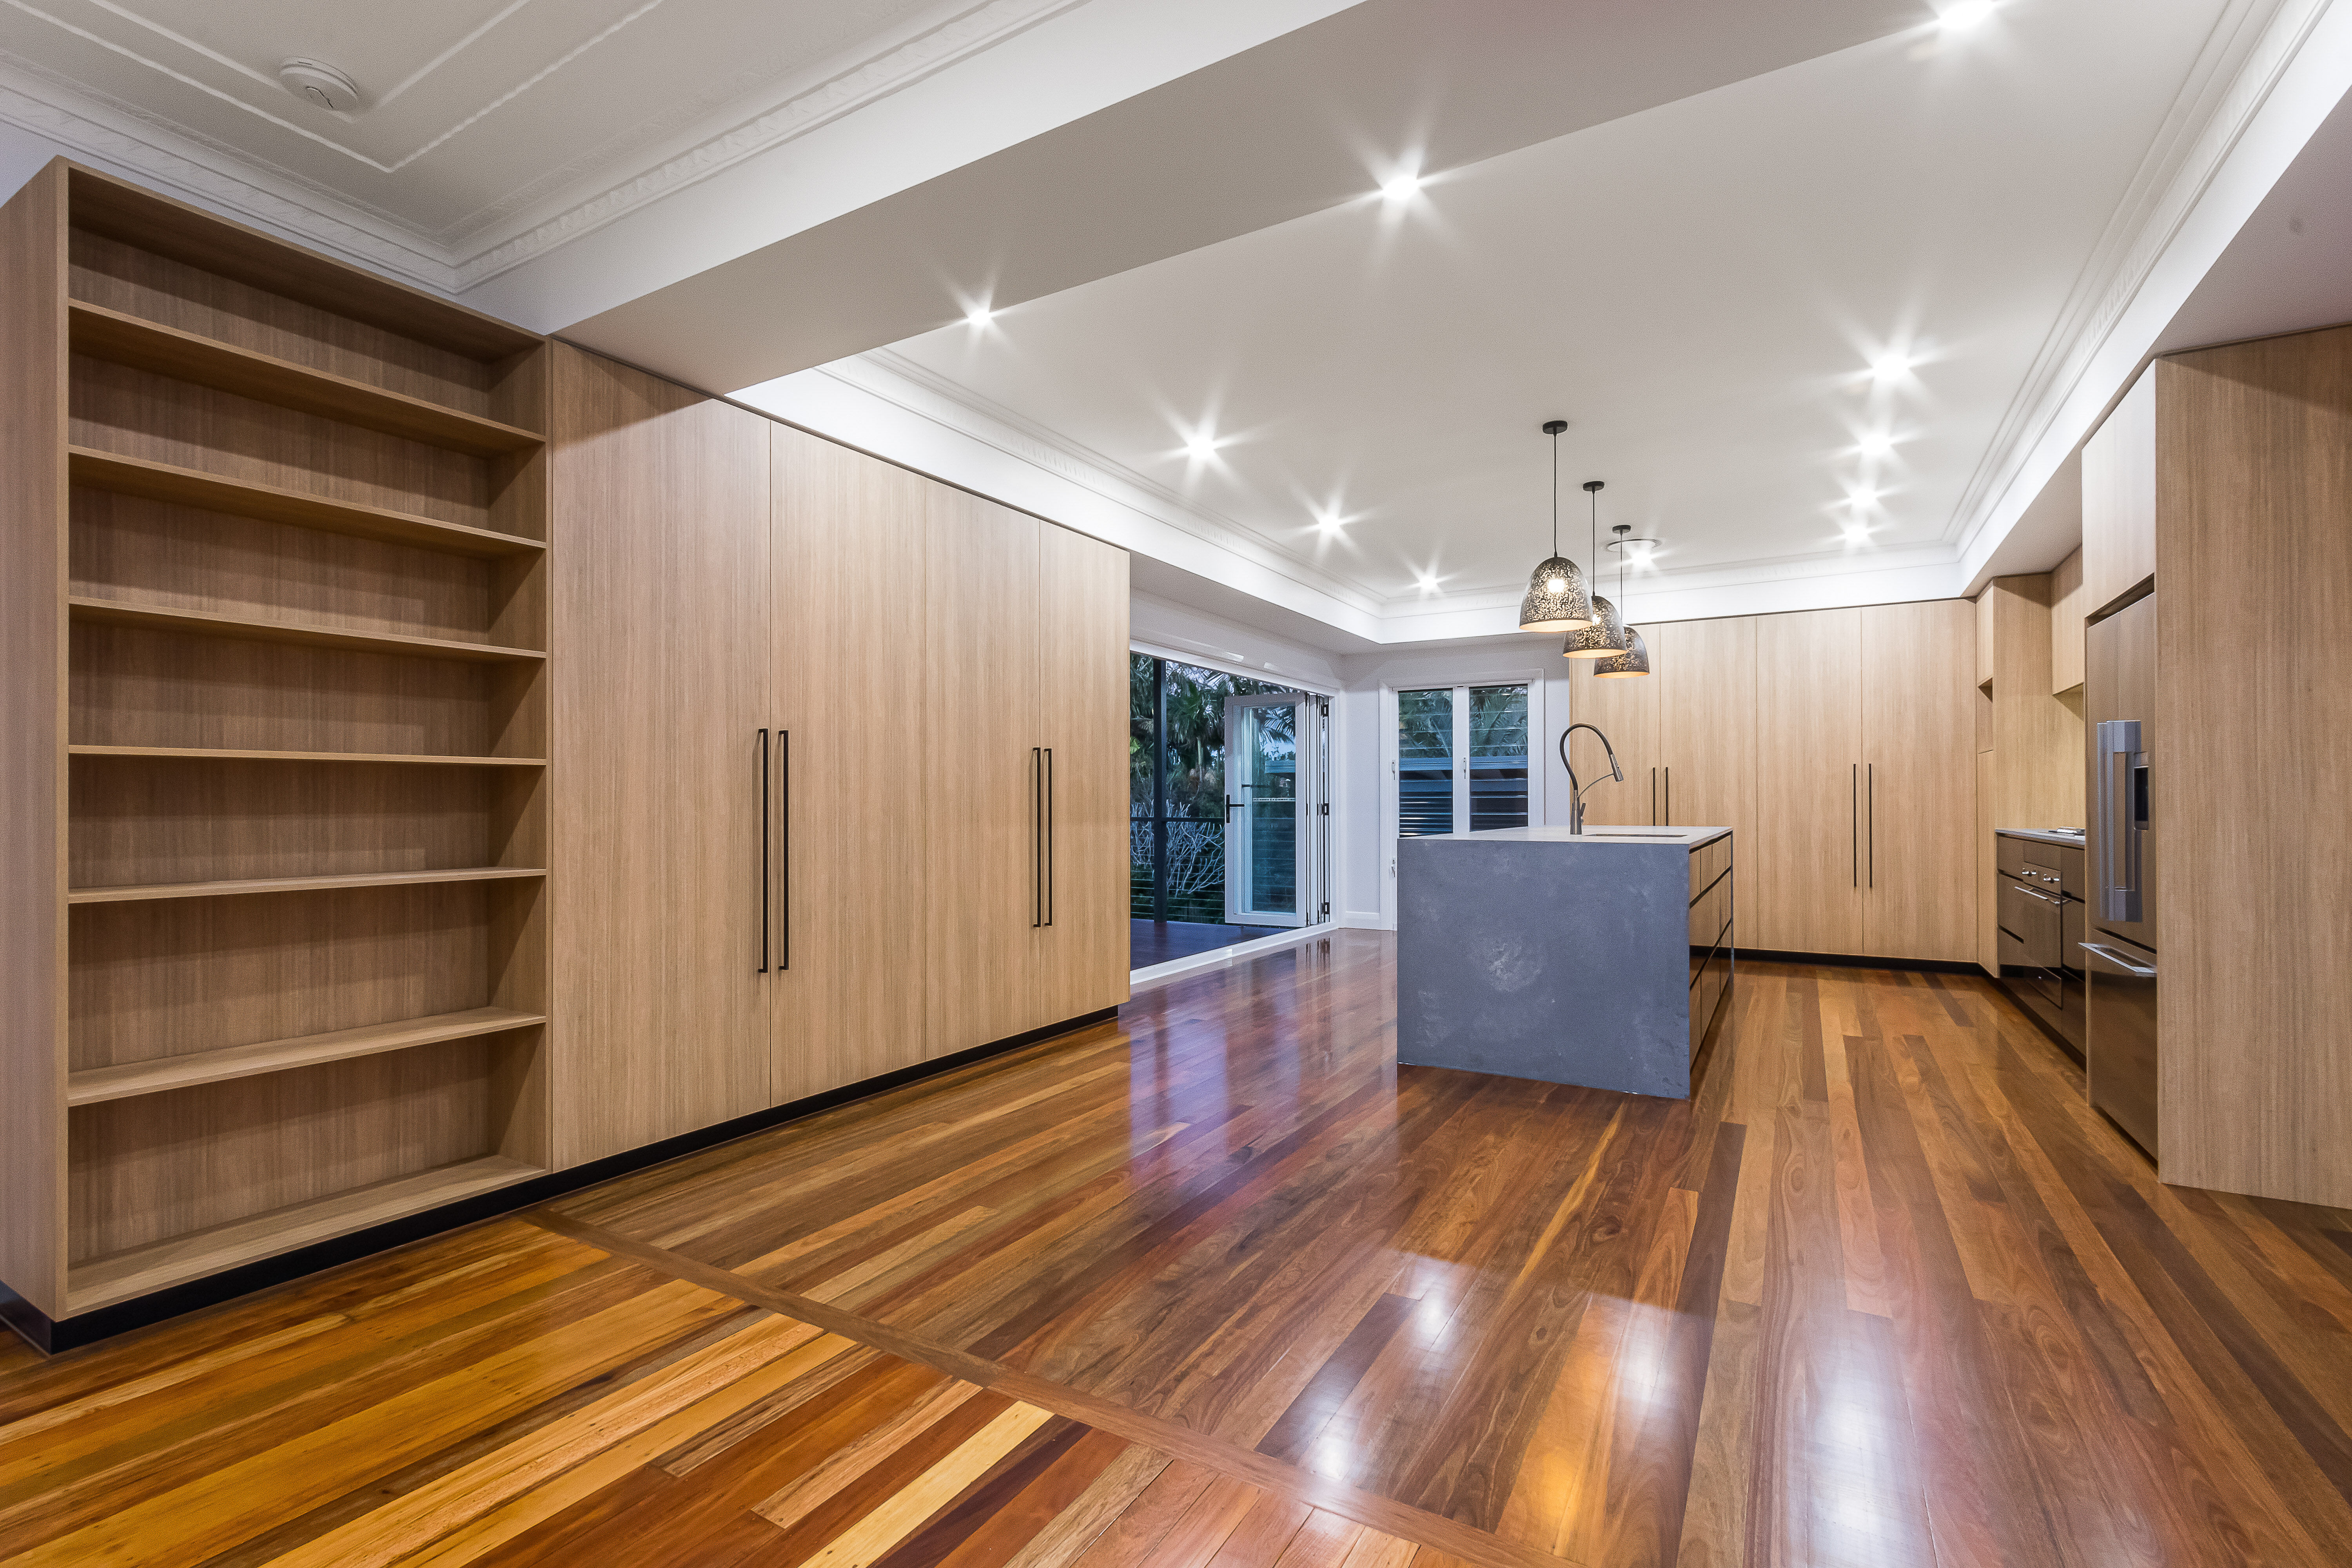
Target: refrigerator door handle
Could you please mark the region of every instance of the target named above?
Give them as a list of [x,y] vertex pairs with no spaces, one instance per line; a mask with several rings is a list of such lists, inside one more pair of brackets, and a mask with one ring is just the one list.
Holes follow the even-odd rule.
[[[2144,918],[2141,881],[2143,837],[2147,826],[2147,760],[2141,747],[2141,725],[2137,720],[2100,721],[2097,729],[2098,909],[2102,919],[2137,922]],[[2118,791],[2127,786],[2133,791],[2130,812],[2118,811]]]
[[2105,960],[2137,978],[2155,978],[2158,973],[2155,967],[2137,963],[2106,945],[2084,942],[2078,944],[2082,950]]

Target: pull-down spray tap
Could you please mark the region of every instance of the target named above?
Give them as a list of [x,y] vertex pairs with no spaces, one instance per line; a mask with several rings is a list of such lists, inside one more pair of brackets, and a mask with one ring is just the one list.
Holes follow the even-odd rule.
[[[1614,782],[1623,782],[1623,773],[1607,736],[1596,727],[1589,723],[1578,722],[1563,731],[1559,742],[1559,752],[1571,784],[1571,834],[1582,835],[1585,811],[1582,796],[1589,784],[1580,786],[1575,771],[1569,758],[1569,739],[1577,730],[1585,730],[1594,733],[1603,746],[1610,768],[1610,778]],[[1597,777],[1591,782],[1596,784],[1602,780]]]

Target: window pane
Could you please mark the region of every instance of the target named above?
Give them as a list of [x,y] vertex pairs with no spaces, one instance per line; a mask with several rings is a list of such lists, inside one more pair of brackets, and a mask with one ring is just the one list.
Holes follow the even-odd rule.
[[1528,823],[1529,731],[1528,689],[1525,685],[1472,688],[1469,694],[1471,828],[1475,830],[1526,826]]
[[1450,689],[1399,692],[1399,832],[1401,837],[1441,835],[1454,831],[1454,691]]
[[1294,914],[1297,912],[1297,706],[1242,710],[1243,735],[1235,738],[1241,752],[1236,771],[1247,774],[1243,784],[1248,834],[1249,913]]

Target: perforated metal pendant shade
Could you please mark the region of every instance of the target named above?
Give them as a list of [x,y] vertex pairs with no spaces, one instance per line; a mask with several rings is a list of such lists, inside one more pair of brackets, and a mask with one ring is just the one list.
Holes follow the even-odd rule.
[[1555,555],[1539,563],[1533,573],[1520,609],[1519,629],[1533,632],[1569,631],[1591,624],[1591,598],[1581,568],[1567,558]]
[[1563,650],[1564,658],[1582,659],[1606,659],[1627,651],[1626,633],[1622,616],[1614,605],[1603,596],[1593,595],[1592,603],[1597,621],[1568,635]]
[[1637,628],[1627,626],[1625,630],[1626,651],[1595,662],[1591,673],[1595,679],[1620,679],[1645,677],[1651,673],[1646,646]]
[[1558,552],[1559,514],[1559,437],[1567,427],[1565,420],[1554,419],[1543,423],[1542,432],[1552,438],[1552,526],[1554,552],[1534,569],[1520,609],[1519,630],[1530,632],[1571,631],[1592,624],[1591,590],[1582,569]]

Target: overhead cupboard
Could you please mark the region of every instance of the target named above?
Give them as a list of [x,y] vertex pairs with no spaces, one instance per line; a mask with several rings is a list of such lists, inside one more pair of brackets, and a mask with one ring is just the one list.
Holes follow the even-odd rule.
[[[1049,524],[61,161],[0,208],[0,720],[5,720],[0,868],[0,1312],[58,1345],[255,1284],[273,1258],[473,1211],[562,1173],[1113,1007],[1123,999],[1125,555]],[[983,596],[954,579],[978,528],[1025,548]]]
[[[1736,933],[1739,945],[1774,951],[1960,963],[1974,956],[1974,612],[1965,601],[1941,601],[1664,624],[1646,629],[1656,673],[1646,679],[1577,677],[1570,696],[1574,717],[1599,724],[1617,748],[1627,783],[1594,789],[1589,823],[1732,826],[1742,870]],[[1580,736],[1571,752],[1581,779],[1602,763]]]

